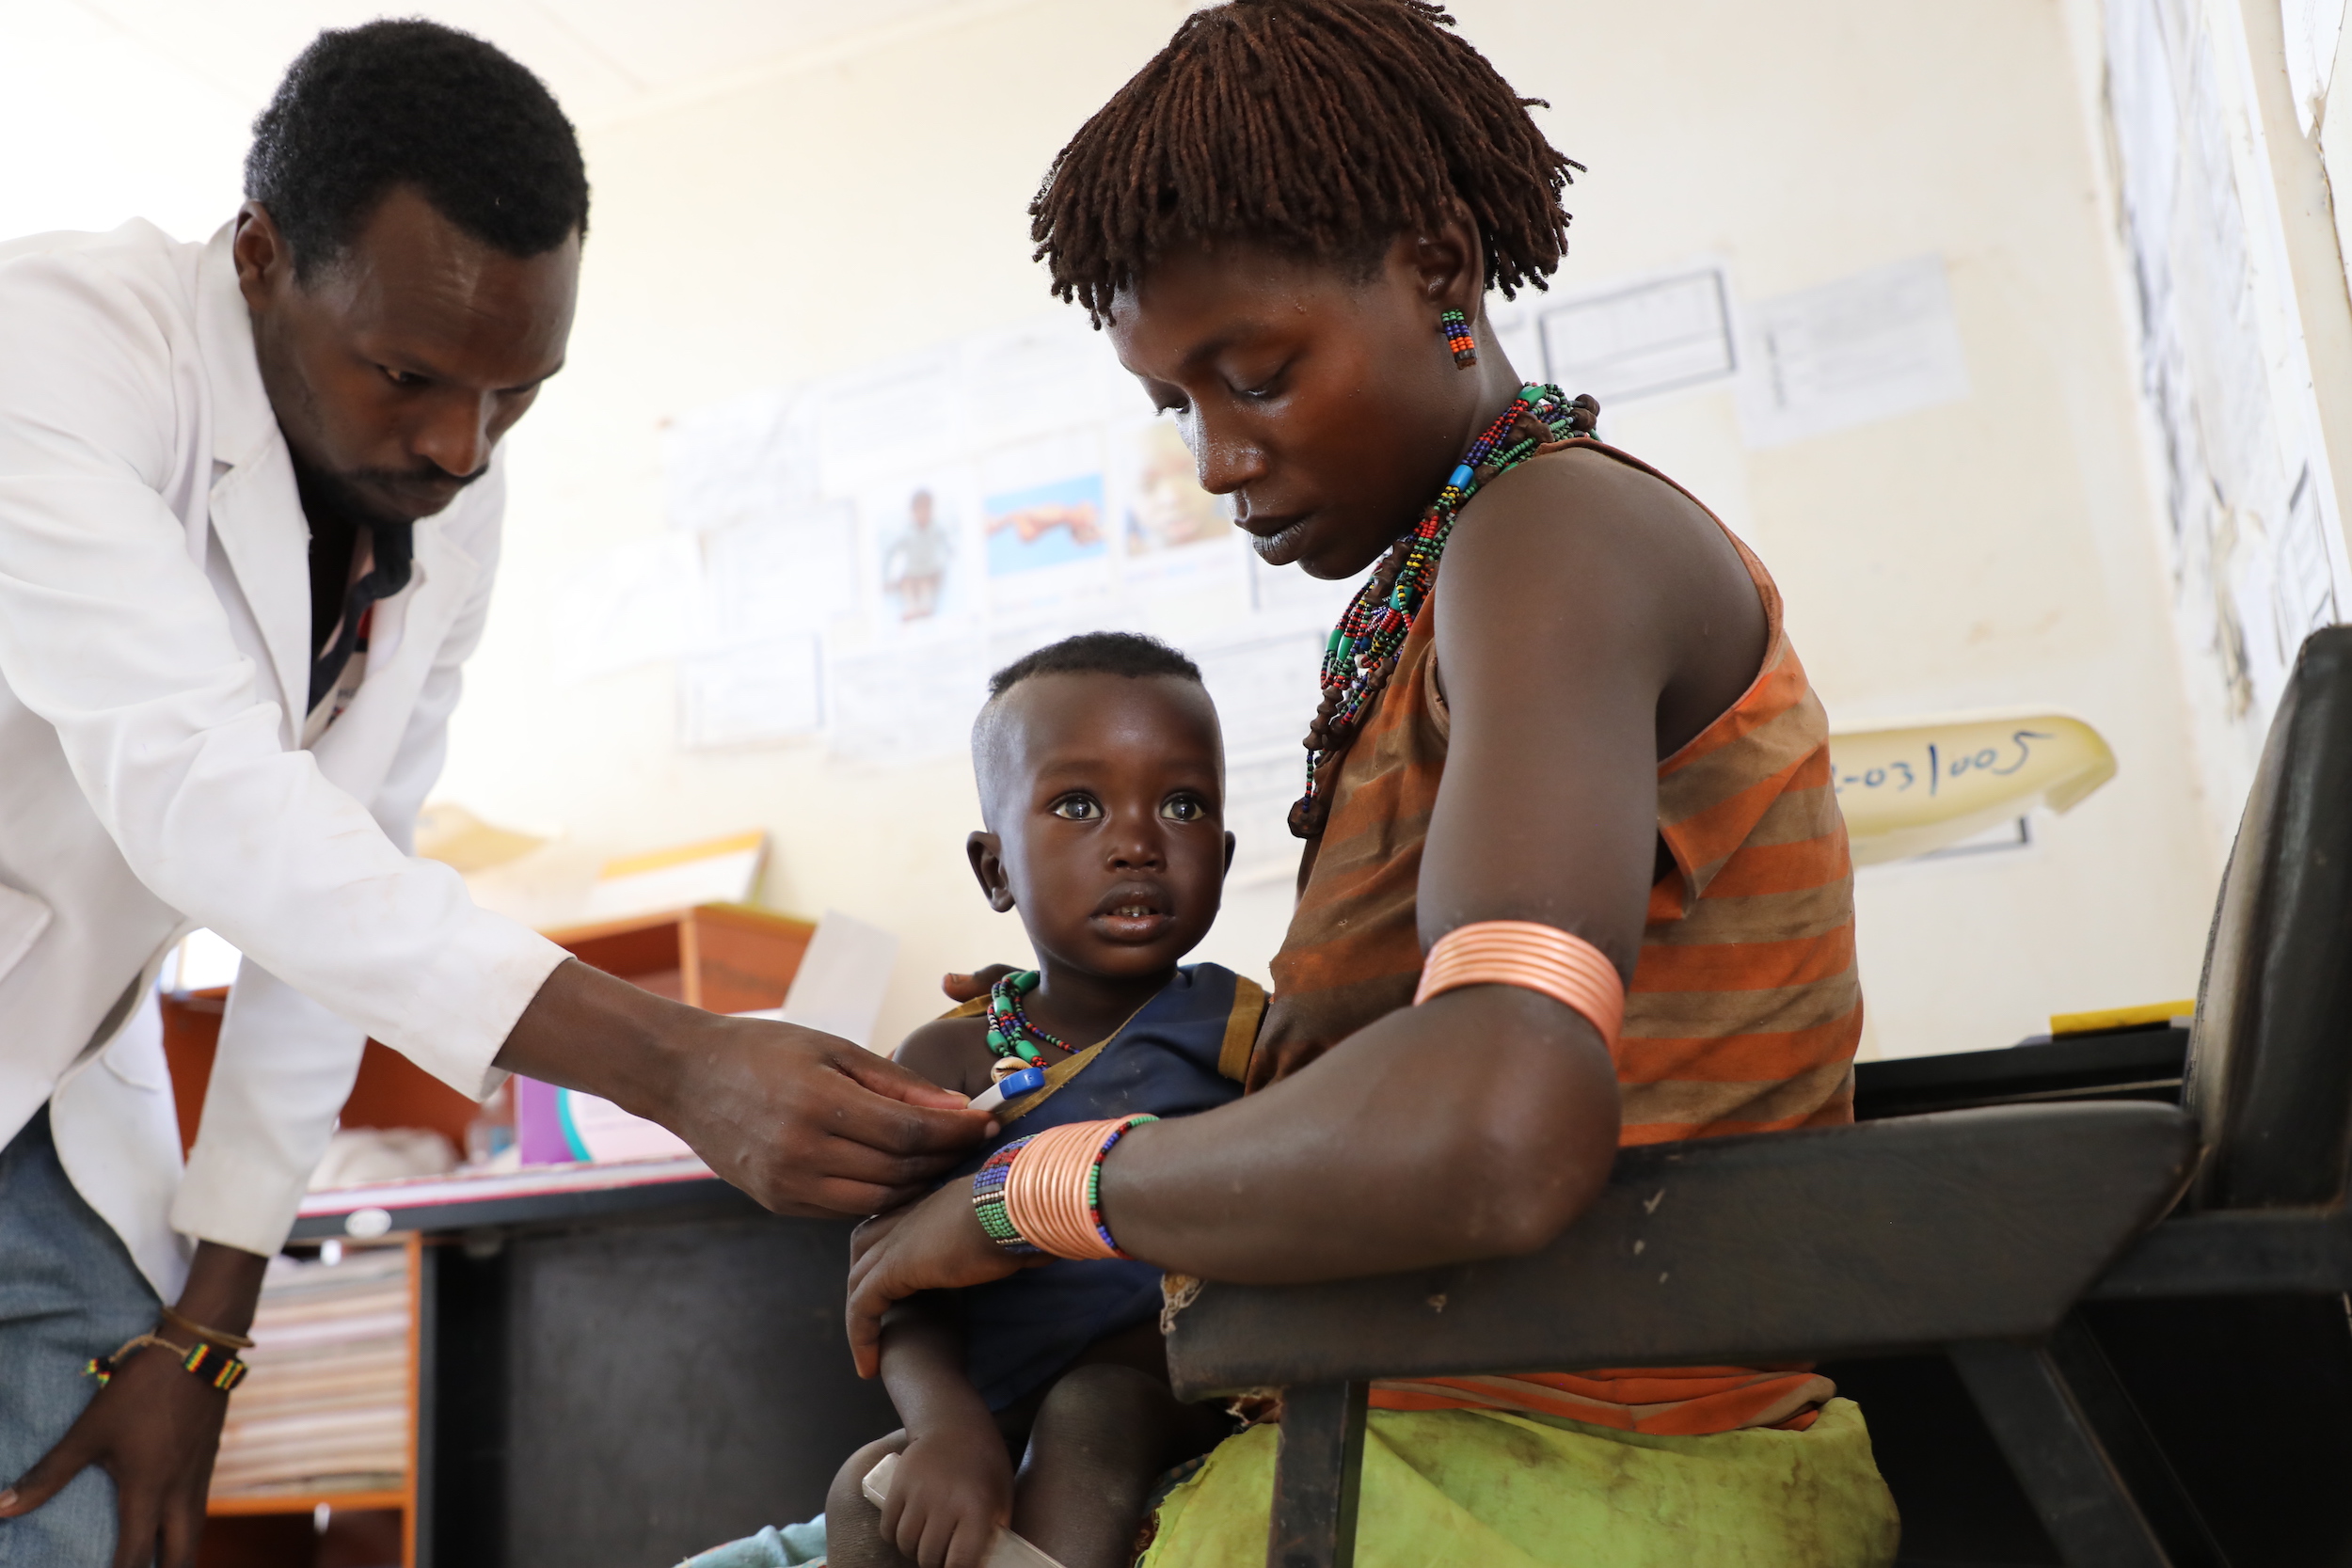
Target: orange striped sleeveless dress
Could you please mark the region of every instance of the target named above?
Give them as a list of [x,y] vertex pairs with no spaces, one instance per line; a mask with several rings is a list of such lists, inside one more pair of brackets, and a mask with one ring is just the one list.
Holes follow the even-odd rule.
[[[1849,1122],[1863,1008],[1854,958],[1851,860],[1830,774],[1826,717],[1785,633],[1781,597],[1760,562],[1726,530],[1767,610],[1767,647],[1759,673],[1740,700],[1658,768],[1658,833],[1671,864],[1653,887],[1616,1056],[1625,1146]],[[1422,962],[1415,909],[1422,845],[1443,775],[1450,721],[1437,679],[1434,597],[1407,637],[1392,677],[1340,769],[1324,833],[1308,846],[1295,916],[1271,970],[1276,987],[1258,1042],[1256,1087],[1273,1060],[1289,1071],[1388,1012],[1410,1005]],[[1520,1410],[1649,1433],[1690,1435],[1762,1426],[1804,1428],[1836,1387],[1806,1369],[1673,1368],[1434,1379],[1374,1385],[1374,1408]],[[1613,447],[1575,440],[1660,479],[1666,478]]]

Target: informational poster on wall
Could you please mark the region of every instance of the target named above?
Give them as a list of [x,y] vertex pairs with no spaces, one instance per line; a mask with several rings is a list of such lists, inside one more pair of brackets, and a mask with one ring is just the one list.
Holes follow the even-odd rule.
[[[1303,782],[1302,735],[1316,705],[1315,676],[1327,632],[1355,587],[1259,563],[1221,501],[1203,491],[1177,424],[1155,411],[1104,337],[1073,309],[796,388],[766,390],[679,418],[664,435],[665,507],[672,544],[636,546],[582,579],[612,607],[658,610],[661,635],[626,641],[625,657],[676,659],[682,745],[819,744],[848,764],[935,767],[961,758],[991,673],[1042,643],[1098,627],[1144,631],[1178,645],[1200,663],[1223,717],[1240,878],[1288,876],[1297,859],[1284,818]],[[1706,258],[1613,282],[1490,302],[1493,329],[1521,375],[1598,394],[1605,408],[1732,381],[1740,363],[1727,269]],[[699,570],[699,601],[680,581]]]
[[[840,761],[872,767],[957,765],[993,672],[1038,646],[1086,629],[1138,629],[1175,643],[1200,662],[1224,719],[1229,754],[1229,818],[1242,845],[1236,872],[1245,878],[1287,876],[1296,853],[1282,819],[1300,786],[1322,638],[1354,587],[1260,566],[1220,501],[1202,491],[1177,426],[1159,415],[1079,312],[1070,310],[804,387],[762,392],[679,419],[665,436],[665,502],[673,537],[699,553],[702,616],[677,648],[682,744],[707,748],[796,741],[825,746]],[[603,573],[613,599],[657,599],[676,622],[672,553],[645,549]],[[660,584],[634,583],[630,573],[661,566]]]
[[2311,631],[2341,620],[2352,602],[2352,583],[2296,302],[2241,10],[2234,0],[2108,0],[2106,18],[2107,79],[2124,228],[2138,293],[2143,391],[2167,459],[2167,530],[2183,644],[2190,653],[2188,692],[2209,798],[2231,816],[2249,787],[2272,715],[2300,643]]

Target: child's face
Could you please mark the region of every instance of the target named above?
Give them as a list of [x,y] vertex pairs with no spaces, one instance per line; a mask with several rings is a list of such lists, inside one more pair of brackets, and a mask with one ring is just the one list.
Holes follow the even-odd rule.
[[1030,677],[1006,694],[992,732],[993,756],[982,759],[982,790],[992,831],[973,834],[969,846],[973,867],[995,910],[1018,910],[1040,956],[1083,972],[1108,976],[1139,976],[1173,965],[1204,937],[1216,915],[1232,841],[1222,821],[1221,737],[1214,706],[1200,686],[1179,678],[1063,673]]

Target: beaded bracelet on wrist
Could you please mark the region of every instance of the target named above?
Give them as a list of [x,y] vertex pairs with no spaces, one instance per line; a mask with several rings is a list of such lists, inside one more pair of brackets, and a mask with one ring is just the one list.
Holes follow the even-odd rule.
[[1006,1223],[1028,1243],[1056,1258],[1084,1260],[1127,1257],[1109,1231],[1101,1209],[1100,1167],[1104,1159],[1128,1130],[1154,1117],[1136,1117],[1069,1123],[1041,1131],[1009,1167],[1004,1189]]
[[227,1348],[203,1340],[185,1348],[153,1334],[142,1334],[126,1342],[110,1355],[91,1358],[85,1364],[84,1375],[95,1377],[102,1387],[107,1385],[125,1361],[139,1350],[151,1346],[170,1350],[183,1369],[223,1393],[234,1389],[246,1376],[250,1367]]
[[1010,1142],[991,1155],[974,1178],[974,1209],[985,1234],[998,1245],[1019,1257],[1044,1255],[1072,1259],[1129,1258],[1113,1236],[1102,1211],[1101,1176],[1103,1161],[1132,1128],[1159,1119],[1148,1114],[1105,1120],[1065,1124]]
[[1032,1141],[1035,1133],[1005,1144],[986,1160],[973,1178],[973,1208],[986,1235],[1000,1247],[1015,1256],[1038,1256],[1043,1251],[1026,1240],[1007,1217],[1004,1190],[1013,1160]]
[[1117,1258],[1127,1259],[1130,1256],[1118,1245],[1103,1215],[1101,1206],[1101,1183],[1103,1164],[1108,1153],[1133,1127],[1158,1121],[1157,1116],[1139,1114],[1124,1117],[1107,1132],[1096,1149],[1088,1172],[1085,1194],[1088,1219],[1103,1244]]

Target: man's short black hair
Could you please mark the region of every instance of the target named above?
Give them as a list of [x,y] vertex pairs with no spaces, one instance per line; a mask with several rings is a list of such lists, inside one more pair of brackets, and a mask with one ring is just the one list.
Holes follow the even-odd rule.
[[398,184],[414,184],[434,209],[470,236],[513,257],[537,257],[587,229],[588,186],[575,130],[543,83],[522,65],[479,38],[436,23],[412,19],[379,21],[348,29],[324,31],[294,61],[256,125],[246,165],[246,195],[264,206],[293,251],[297,277],[306,278],[341,257],[384,197]]
[[992,702],[1022,681],[1037,675],[1063,673],[1103,673],[1131,677],[1168,676],[1202,684],[1200,668],[1180,651],[1150,636],[1121,631],[1097,631],[1076,635],[1035,650],[995,673],[988,683]]

